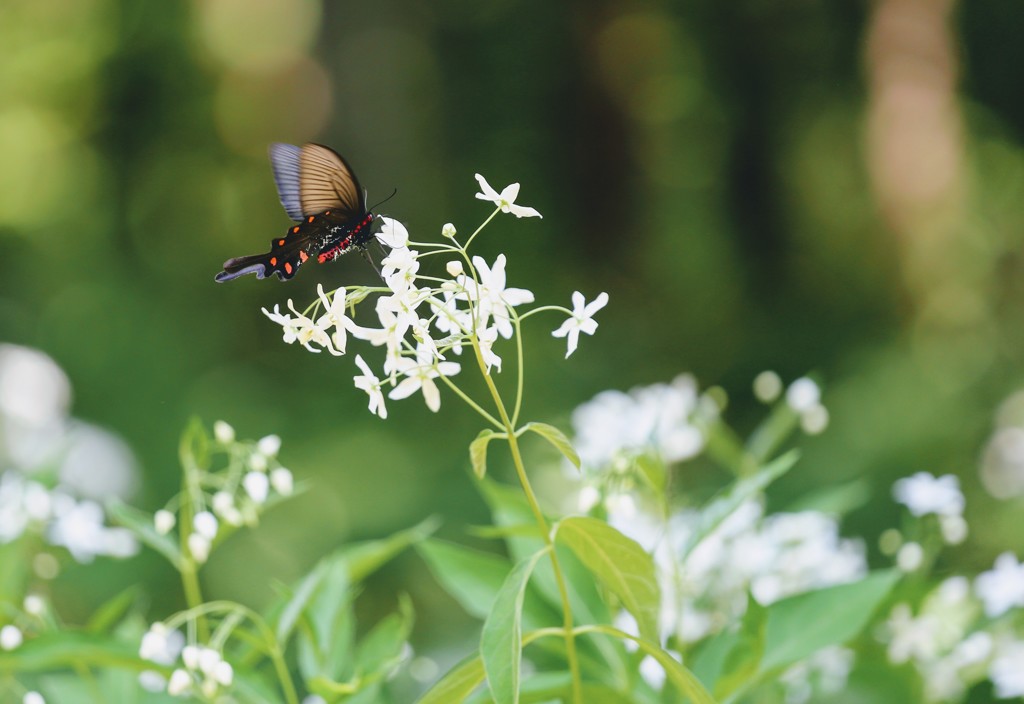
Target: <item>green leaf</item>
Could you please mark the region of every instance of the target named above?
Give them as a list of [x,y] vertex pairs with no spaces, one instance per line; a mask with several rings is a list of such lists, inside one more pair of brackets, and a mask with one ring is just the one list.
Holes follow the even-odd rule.
[[417,704],[458,704],[464,701],[485,679],[485,672],[483,662],[480,656],[473,656],[454,667],[432,687],[418,700]]
[[138,586],[134,585],[124,590],[98,608],[87,623],[86,630],[92,633],[101,633],[109,630],[124,616],[135,602],[140,591]]
[[42,634],[27,641],[14,651],[0,653],[0,672],[38,672],[69,667],[73,664],[80,664],[91,667],[121,667],[139,671],[149,669],[161,670],[159,666],[138,657],[138,643],[126,643],[108,636],[69,631]]
[[477,477],[482,479],[486,473],[486,460],[488,443],[493,439],[500,435],[493,431],[485,429],[479,433],[477,437],[471,443],[469,448],[471,461],[474,473]]
[[526,589],[531,574],[539,559],[548,553],[548,549],[544,549],[517,564],[505,581],[496,597],[483,627],[480,650],[489,687],[497,704],[519,704],[519,694],[522,641],[522,610]]
[[808,493],[797,499],[786,507],[785,512],[798,512],[812,510],[826,513],[837,516],[843,516],[867,504],[871,497],[871,485],[869,481],[861,477],[839,485],[829,485]]
[[668,478],[668,471],[664,461],[649,454],[642,454],[633,458],[633,465],[636,472],[649,486],[661,495],[665,492]]
[[162,535],[156,531],[151,515],[129,506],[117,500],[112,500],[107,504],[106,509],[111,518],[118,523],[132,531],[141,542],[158,552],[170,561],[175,568],[180,570],[182,563],[179,547],[172,534]]
[[569,547],[586,567],[612,592],[622,601],[623,605],[636,619],[641,636],[653,642],[658,642],[658,618],[660,595],[653,559],[639,544],[603,521],[588,517],[569,517],[555,525],[555,540]]
[[716,696],[722,699],[754,680],[764,653],[765,635],[765,625],[767,610],[754,599],[752,595],[748,594],[747,607],[732,647],[726,655],[722,666],[723,676],[716,681],[713,690]]
[[497,594],[512,568],[508,560],[493,553],[489,553],[434,539],[430,539],[419,544],[416,549],[421,554],[437,581],[470,614],[482,619],[486,618]]
[[412,527],[394,534],[388,538],[360,543],[344,548],[339,553],[347,563],[349,580],[353,583],[361,582],[367,577],[408,547],[430,536],[440,526],[441,520],[436,516],[431,516]]
[[861,581],[822,589],[784,599],[769,606],[765,634],[765,654],[761,666],[762,671],[781,669],[807,657],[825,647],[845,643],[862,631],[877,608],[890,592],[901,576],[897,570],[881,570],[872,573]]
[[800,419],[799,414],[790,407],[788,403],[777,403],[768,416],[751,434],[746,445],[746,449],[749,454],[756,462],[761,463],[774,453],[798,426]]
[[407,641],[413,626],[414,618],[412,603],[407,595],[400,595],[399,611],[389,615],[380,621],[361,641],[356,652],[356,671],[363,677],[372,674],[386,675],[400,662],[404,645]]
[[685,544],[681,552],[680,561],[684,561],[695,548],[727,519],[737,508],[750,499],[764,491],[770,484],[790,470],[799,458],[799,451],[792,450],[760,469],[753,475],[735,481],[701,510],[699,523]]
[[716,704],[715,700],[692,672],[656,643],[607,626],[592,626],[581,630],[590,634],[609,634],[636,643],[641,651],[655,658],[662,666],[665,671],[667,679],[693,704]]
[[536,422],[532,422],[525,425],[523,429],[539,434],[547,440],[579,470],[581,467],[581,462],[579,457],[569,440],[562,431],[554,426],[548,424]]

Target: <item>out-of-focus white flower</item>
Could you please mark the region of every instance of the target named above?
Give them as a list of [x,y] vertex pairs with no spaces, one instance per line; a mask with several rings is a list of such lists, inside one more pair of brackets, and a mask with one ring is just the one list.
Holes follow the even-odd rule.
[[0,628],[0,648],[6,651],[10,651],[19,647],[23,641],[23,635],[20,629],[13,625],[9,624]]
[[250,468],[259,472],[265,472],[268,467],[268,461],[266,456],[257,451],[248,456],[247,461]]
[[182,633],[176,630],[170,630],[163,623],[157,622],[152,624],[142,638],[140,644],[139,657],[163,665],[170,665],[176,660],[184,645],[184,637]]
[[209,556],[211,545],[210,540],[198,533],[191,533],[188,538],[188,544],[189,552],[196,561],[201,564],[206,562]]
[[377,216],[382,224],[376,236],[380,242],[393,249],[406,247],[409,239],[409,235],[405,226],[400,222],[392,218],[384,216]]
[[172,696],[180,696],[186,694],[191,690],[192,684],[192,678],[190,674],[182,669],[175,669],[172,673],[167,688],[167,692]]
[[369,410],[383,419],[387,419],[387,412],[380,381],[371,371],[360,355],[356,355],[355,362],[363,374],[354,377],[355,387],[366,391],[369,396]]
[[182,651],[182,660],[188,670],[197,670],[199,666],[199,658],[201,651],[200,647],[195,645],[187,645]]
[[590,484],[581,488],[577,497],[577,507],[580,512],[587,513],[601,500],[601,495],[598,489]]
[[69,423],[67,432],[63,441],[64,447],[58,474],[61,487],[79,498],[92,499],[101,503],[115,497],[126,499],[134,493],[138,484],[138,469],[134,454],[130,448],[120,437],[101,427],[75,420]]
[[243,478],[242,483],[246,492],[255,503],[260,504],[264,503],[268,497],[269,487],[269,480],[266,474],[259,472],[249,472]]
[[44,697],[38,691],[27,691],[23,697],[22,704],[46,704]]
[[942,515],[939,519],[940,528],[944,541],[950,545],[958,545],[964,542],[968,534],[968,525],[965,519],[961,515],[955,514],[950,515]]
[[567,358],[577,349],[579,334],[582,332],[592,336],[598,326],[597,322],[593,320],[593,315],[608,303],[608,294],[604,292],[600,293],[595,300],[587,304],[582,293],[577,291],[572,294],[573,310],[570,318],[563,322],[561,326],[552,333],[553,337],[567,337]]
[[24,598],[23,605],[24,611],[28,614],[35,617],[40,617],[45,613],[46,607],[46,602],[42,597],[36,594],[29,594]]
[[309,695],[302,700],[302,704],[327,704],[323,698],[318,695],[313,694]]
[[221,653],[216,649],[207,647],[199,648],[198,659],[198,669],[207,675],[213,675],[219,665],[223,660]]
[[294,485],[292,472],[284,467],[280,467],[273,470],[270,474],[270,483],[277,492],[283,496],[289,496],[293,491]]
[[237,526],[243,524],[243,516],[236,506],[234,497],[231,493],[224,491],[219,491],[212,497],[212,506],[214,513],[230,525]]
[[257,444],[257,449],[259,453],[266,457],[276,457],[281,447],[281,438],[275,434],[271,434],[260,439]]
[[176,523],[176,518],[173,513],[165,509],[159,509],[154,515],[154,527],[158,534],[165,535],[169,533],[174,527]]
[[993,569],[980,574],[974,581],[975,592],[982,601],[986,615],[991,618],[997,618],[1013,608],[1024,606],[1024,567],[1012,552],[1005,552],[996,559]]
[[663,666],[655,659],[649,655],[642,659],[639,666],[639,673],[644,680],[656,691],[660,691],[664,684],[666,676]]
[[753,384],[753,389],[755,397],[763,403],[772,403],[779,397],[783,388],[782,380],[775,371],[766,370],[758,374],[755,378]]
[[514,183],[507,186],[499,193],[489,185],[482,175],[476,174],[475,176],[482,192],[476,194],[475,198],[495,203],[503,212],[510,212],[518,218],[527,217],[542,217],[538,211],[531,207],[514,205],[520,189],[520,183]]
[[1008,699],[1024,696],[1024,641],[1014,641],[1001,647],[989,668],[989,676],[994,685],[996,696],[1002,699]]
[[216,420],[213,426],[214,436],[217,441],[222,444],[229,444],[235,441],[235,429],[229,424],[222,420]]
[[900,570],[904,572],[912,572],[922,565],[924,555],[924,551],[921,545],[915,542],[908,542],[901,546],[897,553],[896,562]]
[[129,557],[138,551],[138,544],[131,532],[123,528],[109,528],[103,525],[104,516],[102,508],[93,501],[76,502],[68,497],[60,497],[68,500],[57,504],[66,503],[66,507],[58,510],[56,518],[50,525],[48,531],[48,539],[51,544],[66,547],[76,561],[89,563],[96,555],[111,555],[117,557]]
[[45,428],[65,418],[70,407],[71,391],[70,382],[61,368],[46,354],[30,348],[3,343],[0,347],[0,413],[10,421],[33,428]]
[[208,511],[202,511],[195,515],[193,521],[193,527],[198,534],[211,541],[216,537],[219,527],[218,521],[214,515]]
[[893,495],[896,501],[906,506],[914,516],[923,516],[928,514],[945,515],[959,515],[963,513],[965,502],[964,497],[960,490],[958,478],[952,474],[938,477],[926,472],[919,472],[911,476],[896,481],[893,486]]
[[827,409],[819,403],[811,407],[800,415],[801,427],[808,435],[819,435],[827,429],[829,422],[829,414]]
[[231,686],[233,679],[233,668],[227,661],[221,661],[215,666],[211,675],[212,679],[222,686]]
[[779,678],[785,689],[785,704],[802,704],[810,699],[815,690],[822,694],[835,694],[844,689],[854,662],[854,652],[840,646],[833,646],[822,649],[806,659],[795,664],[785,671]]
[[940,618],[933,614],[923,614],[915,619],[908,603],[900,603],[894,607],[886,624],[890,635],[888,651],[889,660],[894,664],[900,664],[913,660],[933,660],[938,652],[938,640],[935,633],[941,628]]
[[788,405],[799,414],[803,414],[819,404],[821,394],[819,385],[808,377],[802,377],[792,382],[786,392],[786,400]]

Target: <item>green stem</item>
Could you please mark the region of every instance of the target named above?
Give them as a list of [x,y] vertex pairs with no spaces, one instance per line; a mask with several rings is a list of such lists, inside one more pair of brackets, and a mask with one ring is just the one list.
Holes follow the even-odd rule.
[[513,460],[518,477],[546,545],[550,549],[549,554],[563,609],[563,633],[566,644],[566,653],[572,680],[573,704],[582,704],[582,685],[575,639],[573,614],[563,573],[552,540],[549,527],[528,478],[519,448],[518,439],[501,397],[487,368],[480,351],[479,344],[474,333],[473,345],[480,370],[494,401],[506,432]]
[[463,251],[468,251],[469,248],[473,240],[493,219],[501,210],[500,206],[491,213],[491,214],[470,236],[462,247]]
[[[187,605],[191,609],[196,609],[204,603],[198,578],[198,566],[187,542],[193,531],[193,524],[195,513],[194,492],[199,491],[198,482],[195,476],[198,470],[192,455],[183,448],[182,455],[183,478],[180,531],[179,529],[181,559],[180,572]],[[199,640],[205,643],[209,638],[209,627],[204,616],[200,615],[196,620]]]

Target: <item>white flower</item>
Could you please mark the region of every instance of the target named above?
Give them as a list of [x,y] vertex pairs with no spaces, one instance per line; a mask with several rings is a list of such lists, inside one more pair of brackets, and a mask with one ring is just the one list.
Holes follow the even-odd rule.
[[46,704],[44,697],[39,692],[33,691],[27,691],[23,697],[22,704]]
[[211,545],[210,540],[198,533],[193,533],[189,535],[188,542],[189,551],[196,561],[201,564],[206,562],[209,556]]
[[212,505],[214,512],[230,525],[238,526],[243,522],[243,518],[240,512],[236,507],[234,501],[234,497],[231,493],[224,491],[219,491],[212,497]]
[[1019,563],[1013,553],[1005,552],[996,559],[993,570],[982,573],[974,580],[975,592],[982,601],[986,615],[991,618],[997,618],[1014,607],[1024,607],[1024,564]]
[[576,350],[580,331],[592,336],[598,326],[597,322],[591,317],[608,303],[608,294],[604,292],[600,293],[595,300],[587,304],[582,293],[575,291],[572,296],[573,306],[572,317],[568,319],[557,329],[551,334],[556,337],[568,337],[566,359]]
[[23,605],[24,611],[31,616],[39,617],[44,614],[46,607],[45,601],[41,596],[34,594],[29,594],[24,598]]
[[198,665],[200,670],[207,675],[212,675],[222,661],[222,657],[219,651],[212,648],[200,648],[198,656]]
[[333,322],[326,314],[315,321],[299,312],[295,309],[293,300],[289,299],[287,303],[295,317],[280,314],[277,304],[272,313],[263,307],[262,312],[274,322],[282,326],[283,330],[283,341],[289,344],[297,341],[310,352],[318,353],[321,351],[310,344],[314,343],[327,350],[334,355],[340,355],[333,345],[327,330]]
[[408,243],[409,237],[408,231],[402,223],[392,218],[384,216],[377,216],[382,224],[376,236],[379,241],[384,244],[393,249],[406,247]]
[[235,432],[232,426],[226,422],[221,420],[215,422],[213,427],[215,439],[222,444],[231,444],[235,439]]
[[902,572],[911,572],[917,569],[922,564],[924,556],[924,551],[921,545],[915,542],[909,542],[902,545],[897,553],[896,559],[897,565]]
[[944,541],[950,545],[959,545],[965,540],[968,534],[968,525],[965,519],[960,515],[944,515],[939,517],[940,528]]
[[226,686],[230,686],[233,680],[233,668],[227,661],[220,661],[215,667],[212,674],[212,678],[221,685]]
[[171,512],[165,509],[159,509],[154,515],[154,527],[158,534],[165,535],[173,529],[176,523],[175,515]]
[[163,665],[169,665],[175,661],[184,643],[184,636],[178,631],[168,629],[163,623],[157,622],[151,625],[148,631],[144,634],[140,643],[139,656],[144,659]]
[[660,691],[666,679],[666,674],[662,665],[655,659],[649,655],[640,662],[639,669],[639,673],[644,680],[656,691]]
[[23,635],[20,629],[13,625],[8,624],[0,628],[0,648],[6,651],[10,651],[19,647],[23,641]]
[[404,247],[392,250],[381,262],[381,276],[392,290],[398,292],[403,291],[415,283],[415,276],[419,269],[418,252]]
[[802,430],[810,435],[817,435],[823,432],[827,428],[829,421],[829,414],[827,409],[820,403],[813,406],[803,413],[800,418]]
[[902,602],[894,607],[886,624],[891,635],[888,651],[889,660],[894,664],[900,664],[913,660],[927,661],[933,659],[938,652],[937,632],[941,627],[940,618],[933,614],[924,614],[915,619],[908,604]]
[[1024,696],[1024,641],[1015,641],[1001,648],[991,665],[988,675],[994,684],[996,696],[1002,699],[1014,698]]
[[589,512],[600,500],[601,496],[599,491],[595,486],[587,485],[580,489],[577,499],[577,506],[579,511],[585,513]]
[[[320,321],[326,320],[329,324],[334,326],[334,331],[331,338],[335,349],[341,354],[345,353],[347,342],[347,333],[353,325],[353,321],[347,316],[346,307],[346,291],[343,286],[334,292],[333,297],[329,299],[322,285],[318,283],[317,287],[318,295],[324,307],[324,314]],[[276,452],[276,448],[273,453],[262,453],[268,456],[273,456]],[[280,446],[279,438],[276,446]]]
[[199,657],[202,649],[195,645],[187,645],[181,652],[182,660],[187,668],[190,670],[196,670],[199,666]]
[[455,226],[451,223],[445,223],[442,228],[441,234],[445,237],[451,239],[455,238],[457,232]]
[[274,489],[280,494],[284,496],[290,495],[293,491],[293,475],[288,469],[280,467],[273,470],[270,474],[270,482]]
[[453,277],[457,277],[463,275],[465,272],[462,260],[453,260],[446,263],[446,270],[449,275]]
[[175,669],[171,676],[167,688],[168,693],[172,696],[179,696],[185,694],[191,689],[192,679],[188,672],[182,669]]
[[219,526],[218,522],[215,516],[208,511],[202,511],[195,515],[193,521],[193,525],[196,532],[211,541],[216,537]]
[[791,408],[798,413],[803,413],[818,405],[820,401],[820,388],[811,378],[803,377],[794,381],[787,390],[786,395],[786,401]]
[[461,366],[455,362],[435,362],[429,352],[420,346],[417,351],[417,359],[400,358],[397,371],[406,377],[396,387],[389,392],[388,397],[395,400],[407,398],[417,391],[422,391],[426,404],[431,411],[438,412],[441,403],[439,390],[433,379],[442,376],[452,376],[460,372]]
[[354,377],[355,387],[367,392],[369,396],[369,410],[383,419],[387,419],[387,412],[381,386],[380,380],[371,371],[360,355],[357,355],[355,359],[356,364],[362,371],[364,375]]
[[246,492],[256,504],[261,504],[265,502],[267,498],[269,490],[269,481],[266,474],[258,472],[249,472],[243,478],[242,483]]
[[480,174],[475,175],[480,186],[481,192],[476,194],[475,198],[495,203],[503,212],[510,212],[518,218],[527,217],[542,217],[538,211],[531,207],[519,206],[514,204],[520,189],[520,184],[516,183],[506,186],[500,194],[492,188]]
[[499,254],[493,266],[489,267],[481,257],[475,255],[472,260],[479,279],[479,289],[475,280],[465,276],[459,277],[458,283],[465,288],[467,296],[479,304],[479,318],[477,322],[480,327],[487,327],[488,319],[493,316],[499,334],[506,339],[510,339],[514,331],[511,321],[510,308],[532,302],[536,299],[531,291],[519,288],[506,288],[506,258],[504,254]]
[[266,471],[268,464],[267,457],[257,451],[249,455],[248,459],[248,463],[251,468],[256,471],[262,472]]
[[279,451],[281,446],[281,439],[276,433],[262,437],[258,442],[257,447],[258,452],[266,457],[275,457]]
[[778,398],[782,390],[782,381],[777,373],[771,370],[762,372],[755,377],[753,384],[754,393],[756,398],[764,403],[772,403]]
[[964,509],[964,497],[960,490],[958,478],[953,475],[946,475],[937,478],[926,472],[918,472],[912,476],[898,480],[893,487],[893,494],[896,501],[906,506],[914,516],[922,516],[927,514],[948,515],[961,515]]
[[499,373],[501,370],[502,360],[498,355],[494,353],[492,347],[497,338],[498,334],[497,328],[493,326],[478,333],[478,338],[481,354],[489,374],[492,366],[496,368]]

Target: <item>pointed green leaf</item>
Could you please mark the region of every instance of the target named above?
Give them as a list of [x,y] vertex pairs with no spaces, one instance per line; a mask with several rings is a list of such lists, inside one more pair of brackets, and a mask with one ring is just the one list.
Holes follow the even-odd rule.
[[85,629],[92,633],[102,633],[112,628],[117,622],[121,620],[135,602],[139,594],[140,590],[136,584],[121,592],[101,606],[92,616]]
[[469,448],[471,461],[474,473],[479,478],[483,478],[486,473],[486,465],[487,447],[489,442],[500,434],[485,429],[479,433],[477,437],[472,441]]
[[485,672],[483,662],[480,656],[474,656],[459,664],[451,670],[418,700],[416,704],[458,704],[464,701],[485,679]]
[[524,429],[531,431],[540,435],[546,439],[578,469],[581,467],[581,462],[579,457],[569,440],[562,431],[554,426],[548,424],[536,422],[532,422],[525,425]]
[[378,674],[384,676],[401,661],[403,647],[407,641],[413,626],[414,618],[412,603],[408,596],[403,594],[399,601],[399,611],[389,615],[376,624],[363,638],[359,644],[356,654],[357,673],[364,677],[368,674]]
[[129,506],[117,500],[113,500],[106,505],[107,514],[116,522],[132,531],[141,542],[158,552],[166,558],[178,569],[181,565],[181,556],[179,547],[172,534],[163,535],[157,532],[151,515]]
[[653,559],[640,545],[603,521],[588,517],[571,517],[562,520],[555,526],[555,541],[569,547],[586,567],[612,592],[621,600],[623,605],[636,619],[641,636],[653,642],[658,642],[658,615],[660,603],[660,594]]
[[792,450],[760,469],[753,475],[735,481],[719,495],[711,500],[700,512],[700,522],[687,541],[682,550],[680,560],[684,560],[702,541],[716,529],[738,508],[747,501],[764,491],[770,484],[790,470],[799,458],[799,451]]
[[527,585],[531,574],[539,559],[549,552],[546,548],[517,564],[505,581],[495,600],[483,627],[480,650],[489,687],[496,704],[518,704],[519,696],[522,638],[522,609]]
[[762,672],[786,667],[828,646],[845,643],[862,631],[877,608],[894,587],[900,576],[897,570],[881,570],[872,573],[861,581],[822,589],[781,600],[768,607],[765,634],[765,653],[761,666]]
[[470,614],[482,619],[486,618],[497,594],[512,568],[508,560],[494,553],[489,553],[434,539],[430,539],[419,544],[416,549],[422,555],[435,578],[454,599]]

